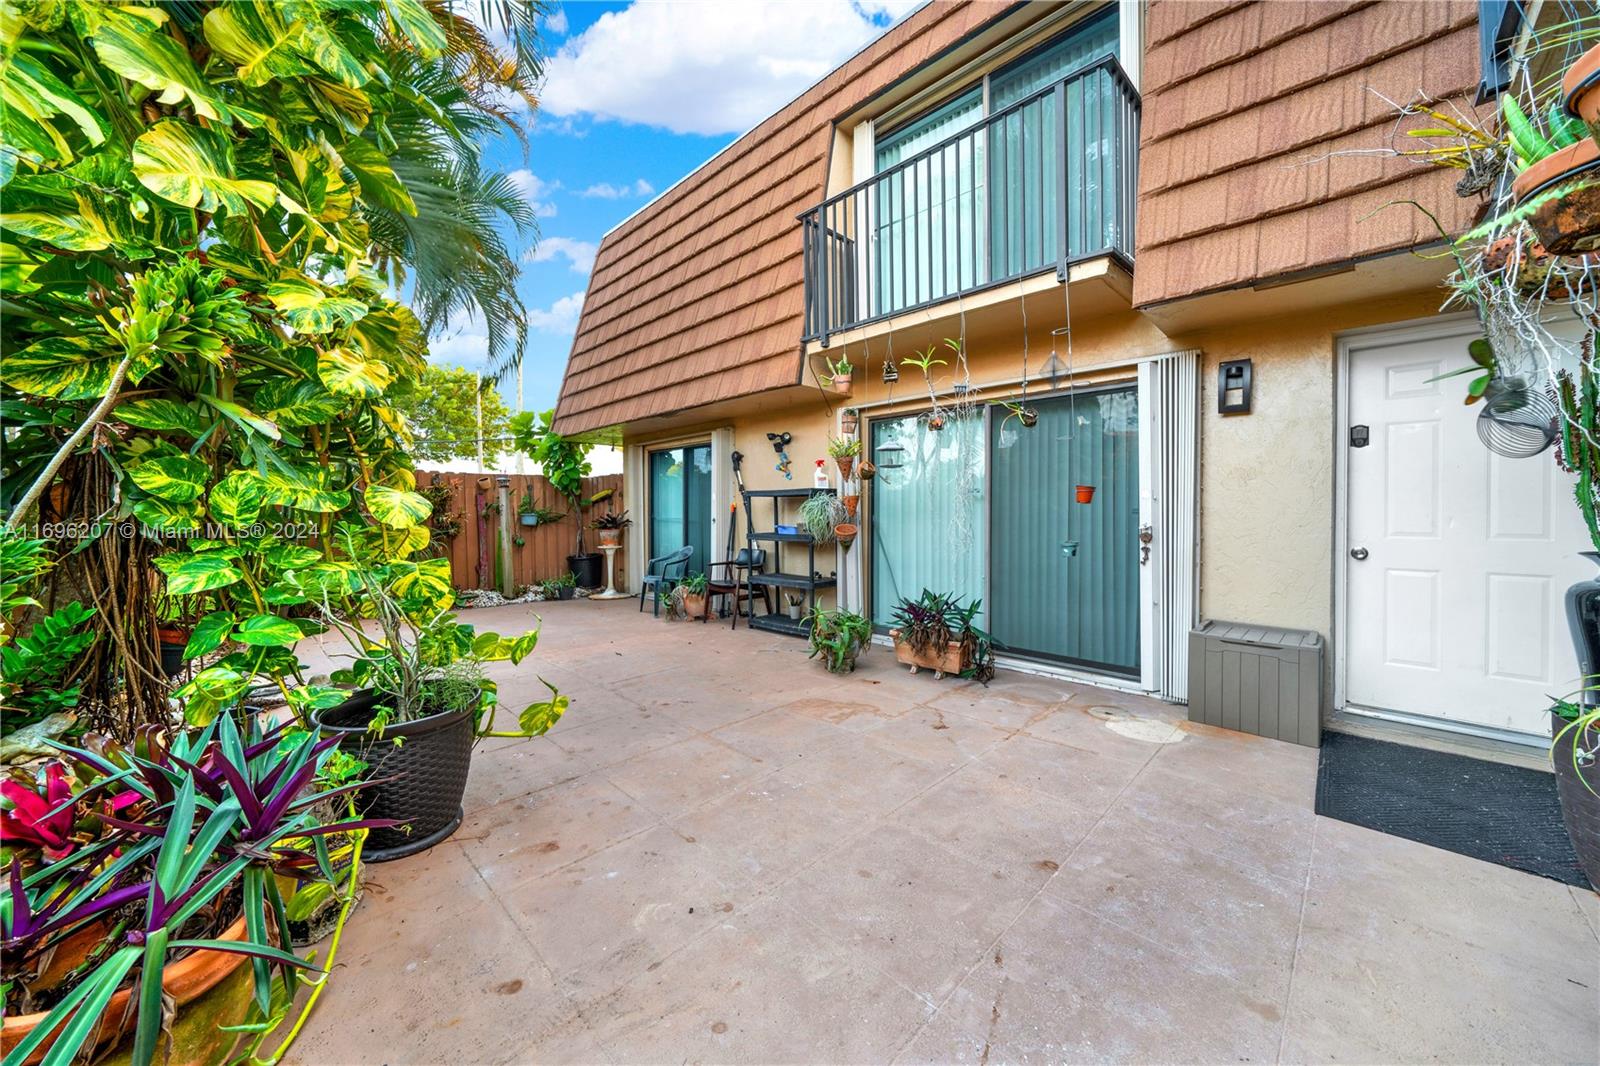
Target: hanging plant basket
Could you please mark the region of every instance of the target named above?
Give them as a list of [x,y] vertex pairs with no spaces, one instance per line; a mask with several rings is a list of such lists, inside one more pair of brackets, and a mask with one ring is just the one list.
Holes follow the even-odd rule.
[[1553,188],[1589,179],[1587,183],[1537,207],[1528,220],[1543,247],[1551,254],[1564,255],[1600,250],[1600,144],[1592,138],[1565,147],[1534,163],[1516,177],[1513,183],[1513,196],[1519,205]]
[[853,375],[849,373],[833,375],[830,383],[833,390],[836,394],[843,395],[849,395],[852,390],[852,379]]
[[834,537],[841,547],[848,549],[853,543],[859,532],[857,525],[850,523],[840,523],[834,527]]
[[860,494],[841,495],[841,501],[844,505],[848,516],[853,520],[857,514],[860,498]]
[[877,472],[877,466],[869,460],[863,459],[857,469],[857,473],[860,480],[864,482],[872,480]]
[[845,436],[854,436],[857,431],[859,422],[857,413],[851,411],[846,411],[841,416],[841,433]]
[[855,456],[836,456],[836,463],[842,480],[848,480],[851,478],[855,463]]

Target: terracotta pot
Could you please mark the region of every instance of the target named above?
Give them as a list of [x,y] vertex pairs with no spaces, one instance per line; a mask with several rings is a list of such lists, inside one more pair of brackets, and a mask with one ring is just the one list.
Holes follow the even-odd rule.
[[836,463],[840,472],[841,480],[846,480],[850,479],[855,463],[855,456],[840,456],[836,458]]
[[182,626],[158,626],[156,631],[163,672],[169,677],[174,677],[182,672],[184,665],[183,653],[186,649],[191,632]]
[[1094,485],[1077,485],[1075,491],[1076,502],[1083,504],[1087,504],[1092,502],[1096,490]]
[[860,499],[860,494],[842,495],[841,500],[846,510],[848,516],[852,519],[856,518]]
[[851,392],[853,380],[853,375],[849,373],[841,375],[837,374],[833,376],[830,383],[833,390],[836,394],[847,395]]
[[[1600,180],[1536,207],[1529,221],[1543,246],[1552,254],[1563,255],[1600,250]],[[1550,188],[1586,177],[1600,179],[1600,144],[1591,138],[1561,149],[1528,167],[1513,181],[1513,194],[1519,204]]]
[[909,643],[902,642],[899,629],[890,629],[890,635],[895,647],[897,660],[909,666],[913,675],[923,668],[934,670],[935,679],[941,679],[947,674],[960,674],[967,666],[962,656],[960,642],[949,641],[943,654],[936,654],[931,651],[919,654],[913,651]]
[[1564,107],[1569,114],[1587,123],[1595,137],[1600,138],[1600,44],[1588,49],[1567,71],[1562,84]]
[[841,416],[841,435],[851,437],[856,434],[858,427],[858,416],[846,414]]
[[690,619],[702,619],[706,617],[707,606],[709,597],[706,593],[696,594],[685,593],[680,597],[684,610],[685,616]]
[[858,534],[858,527],[851,523],[840,523],[834,527],[834,535],[836,540],[842,547],[847,548],[852,544]]
[[599,545],[602,547],[611,546],[619,546],[622,532],[620,529],[602,529],[596,529]]
[[[162,977],[163,989],[175,1001],[181,1019],[185,1006],[195,1003],[246,963],[249,957],[241,954],[211,950],[199,950],[165,966]],[[99,1040],[94,1046],[101,1047],[131,1035],[136,1025],[136,1013],[130,1010],[132,988],[123,988],[114,994],[101,1017]],[[7,1055],[47,1017],[47,1011],[7,1017],[0,1032],[0,1052]],[[236,941],[246,940],[245,920],[242,914],[218,939]],[[201,1016],[205,1029],[214,1030],[218,1024],[232,1024],[241,1019],[209,1017]],[[26,1061],[27,1066],[41,1061],[51,1044],[47,1039]],[[204,1060],[174,1055],[175,1062]],[[235,1034],[226,1034],[231,1044]]]

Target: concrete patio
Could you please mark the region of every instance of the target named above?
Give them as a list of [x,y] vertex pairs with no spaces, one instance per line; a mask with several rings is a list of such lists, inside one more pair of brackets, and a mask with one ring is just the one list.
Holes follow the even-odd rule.
[[[990,686],[910,675],[875,647],[852,677],[830,677],[796,639],[649,618],[631,602],[539,604],[545,633],[531,662],[494,670],[511,709],[534,697],[541,674],[574,698],[569,715],[543,740],[486,742],[477,749],[461,831],[428,854],[371,868],[366,897],[346,930],[334,980],[293,1054],[302,1063],[1290,1061],[1594,1062],[1600,1054],[1600,904],[1594,894],[1313,815],[1315,751],[1187,724],[1179,707],[1004,670]],[[529,606],[467,612],[480,627],[511,633],[531,623]]]

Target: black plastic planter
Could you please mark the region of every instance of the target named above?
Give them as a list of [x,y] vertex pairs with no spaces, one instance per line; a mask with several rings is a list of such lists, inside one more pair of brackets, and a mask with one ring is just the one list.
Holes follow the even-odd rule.
[[596,588],[601,585],[602,577],[601,570],[602,556],[596,552],[566,557],[569,569],[574,576],[576,585],[585,588]]
[[[1574,743],[1579,740],[1579,730],[1571,729],[1561,733],[1571,722],[1552,713],[1552,734],[1558,738],[1552,748],[1552,758],[1564,823],[1572,842],[1580,864],[1592,885],[1600,887],[1600,794],[1600,762],[1590,762],[1574,767]],[[1592,749],[1597,739],[1592,729],[1579,750]]]
[[417,854],[447,839],[459,826],[463,817],[462,801],[469,773],[474,737],[472,710],[437,715],[386,727],[376,735],[366,728],[380,696],[367,690],[314,717],[322,736],[338,736],[340,749],[369,763],[368,779],[380,782],[358,793],[363,818],[399,820],[404,825],[372,830],[362,853],[362,861],[379,863]]

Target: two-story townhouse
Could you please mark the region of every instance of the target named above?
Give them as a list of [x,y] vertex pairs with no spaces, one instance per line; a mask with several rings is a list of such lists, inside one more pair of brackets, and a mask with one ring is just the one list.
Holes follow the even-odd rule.
[[[621,430],[630,498],[647,542],[629,556],[634,588],[645,558],[690,543],[698,570],[769,518],[740,507],[733,454],[747,489],[805,488],[848,406],[879,474],[862,493],[859,540],[817,557],[839,600],[884,624],[896,599],[930,587],[980,599],[1003,664],[1186,700],[1188,632],[1200,617],[1312,630],[1328,641],[1323,701],[1353,723],[1395,721],[1505,742],[1537,736],[1543,697],[1577,674],[1558,614],[1583,538],[1554,464],[1497,459],[1476,443],[1471,414],[1436,376],[1464,364],[1473,321],[1439,314],[1442,259],[1414,252],[1439,243],[1428,213],[1459,233],[1478,205],[1455,194],[1452,175],[1382,154],[1397,128],[1393,102],[1424,96],[1470,112],[1481,90],[1480,13],[1475,3],[1121,2],[928,3],[607,235],[599,249],[558,405],[558,432]],[[764,538],[770,569],[793,570],[783,544]],[[854,368],[848,397],[828,384],[841,358]]]

